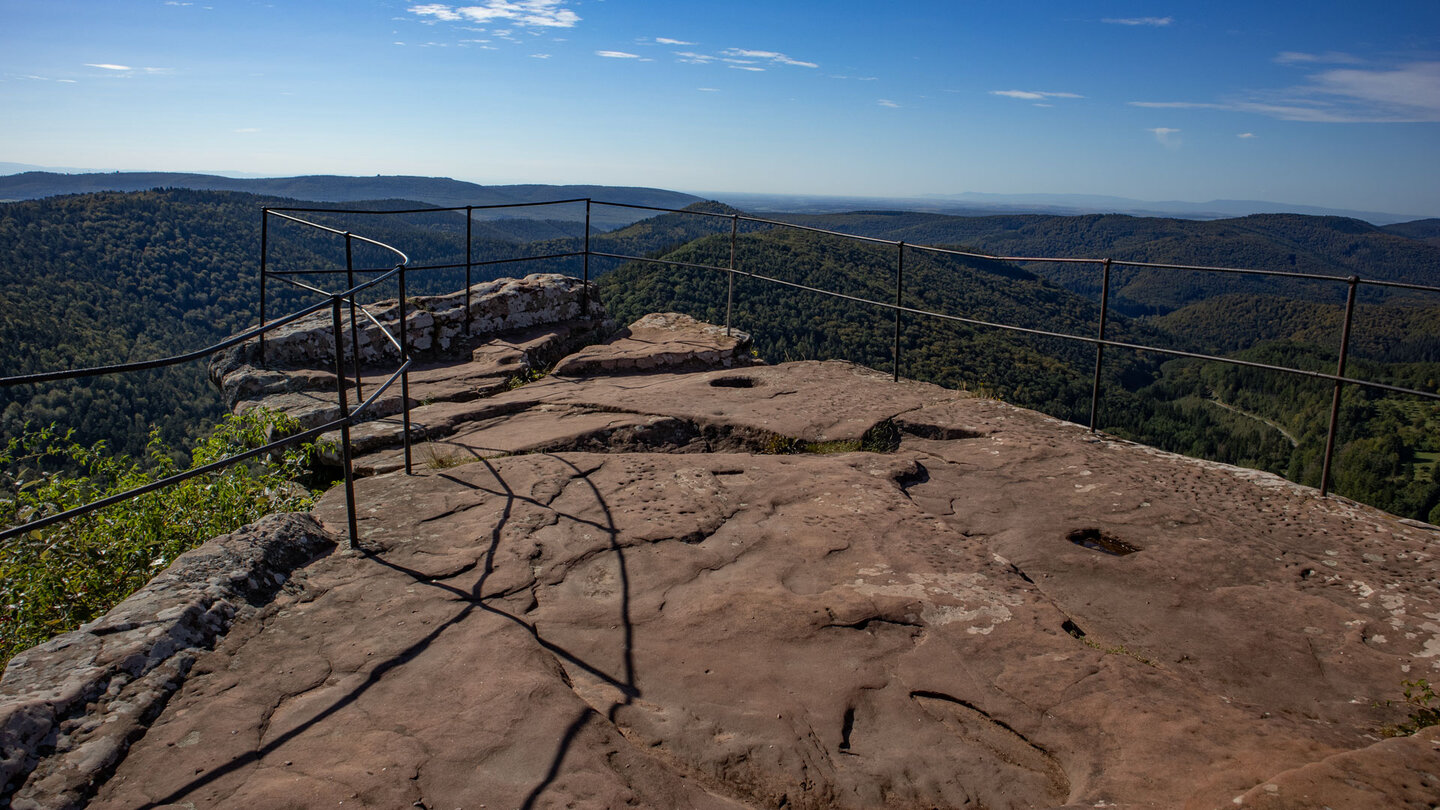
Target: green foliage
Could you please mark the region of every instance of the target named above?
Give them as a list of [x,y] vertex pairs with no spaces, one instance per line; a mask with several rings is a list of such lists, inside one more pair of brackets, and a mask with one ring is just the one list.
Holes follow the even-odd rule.
[[[1393,737],[1410,735],[1428,727],[1440,725],[1440,697],[1426,679],[1422,678],[1414,681],[1402,681],[1404,702],[1411,710],[1406,722],[1382,728],[1381,732],[1384,736]],[[1392,701],[1385,701],[1388,706]]]
[[[229,532],[268,513],[308,508],[316,494],[295,483],[306,474],[312,449],[308,444],[273,457],[236,464],[7,541],[0,551],[0,662],[17,652],[97,617],[148,581],[181,553],[214,536]],[[73,431],[60,432],[53,426],[22,431],[0,453],[0,526],[11,527],[157,481],[180,472],[171,449],[154,430],[143,462],[111,451],[103,441],[90,447],[74,442]],[[269,436],[297,430],[299,425],[290,417],[258,409],[225,420],[192,453],[193,468],[263,445]]]

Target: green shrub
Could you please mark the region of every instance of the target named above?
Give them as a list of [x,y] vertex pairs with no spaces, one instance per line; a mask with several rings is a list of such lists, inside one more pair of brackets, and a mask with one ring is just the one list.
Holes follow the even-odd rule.
[[[1404,736],[1413,734],[1424,728],[1440,724],[1440,698],[1426,679],[1422,678],[1414,681],[1402,681],[1404,702],[1411,710],[1406,722],[1382,728],[1381,733],[1388,737]],[[1386,701],[1387,705],[1392,701]]]
[[[305,445],[196,477],[44,529],[31,531],[6,541],[0,549],[0,665],[17,652],[96,618],[140,587],[182,553],[215,536],[230,532],[271,512],[307,509],[317,494],[296,483],[306,475],[313,447]],[[180,473],[170,449],[153,429],[145,462],[110,452],[104,442],[86,448],[53,427],[27,428],[0,452],[0,528],[12,527]],[[191,469],[264,444],[268,437],[295,431],[299,425],[290,417],[258,409],[222,422],[192,453]]]

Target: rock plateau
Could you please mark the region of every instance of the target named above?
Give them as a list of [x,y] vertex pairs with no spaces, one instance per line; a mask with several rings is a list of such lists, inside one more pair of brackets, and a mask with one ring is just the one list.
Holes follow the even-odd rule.
[[[1,709],[13,807],[266,807],[1125,808],[1430,808],[1440,804],[1440,727],[1389,739],[1380,730],[1405,718],[1401,684],[1440,671],[1440,532],[1258,472],[1161,453],[1008,405],[835,362],[752,363],[746,336],[674,316],[650,316],[606,343],[575,350],[604,314],[561,305],[551,320],[491,324],[492,334],[451,334],[411,381],[414,475],[405,474],[393,415],[356,428],[360,549],[331,551],[308,516],[275,517],[244,536],[270,533],[293,556],[229,573],[229,591],[195,584],[179,614],[151,601],[163,577],[108,618],[21,655],[6,673]],[[242,352],[215,366],[231,401],[324,411],[323,375],[297,354],[283,370],[261,368]],[[338,539],[347,526],[343,487],[324,496],[312,515]],[[138,709],[124,689],[161,666],[167,686]],[[97,756],[85,725],[115,727]],[[62,697],[49,676],[89,672]],[[189,564],[202,584],[215,569]],[[220,554],[216,540],[191,555]]]

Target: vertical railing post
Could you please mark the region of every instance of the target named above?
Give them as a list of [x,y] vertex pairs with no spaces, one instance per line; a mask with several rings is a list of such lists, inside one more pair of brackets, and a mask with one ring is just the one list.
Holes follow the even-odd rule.
[[582,276],[581,318],[587,317],[589,312],[589,281],[590,259],[591,199],[585,198],[585,216],[583,242],[584,250]]
[[[357,402],[363,401],[360,349],[358,338],[358,330],[356,312],[355,293],[351,292],[349,296],[349,306],[351,341],[351,347],[355,375]],[[347,279],[347,290],[353,290],[355,283],[352,252],[352,240],[350,231],[344,233],[345,244]]]
[[903,288],[903,263],[905,242],[901,241],[897,245],[898,250],[895,288],[896,292],[895,301],[895,308],[893,355],[894,360],[893,379],[897,383],[900,377],[901,353],[900,343],[901,339],[901,312]]
[[730,242],[730,256],[727,277],[727,300],[725,325],[727,338],[731,333],[735,265],[738,228],[738,214],[732,214],[732,226]]
[[[1104,348],[1104,343],[1097,343],[1089,423],[1089,429],[1093,432],[1097,429],[1098,409],[1101,386],[1101,378]],[[1103,342],[1106,338],[1106,330],[1108,310],[1108,300],[1112,261],[1109,257],[1103,261],[1102,280],[1102,293],[1100,305],[1098,333],[1098,339]]]
[[[466,338],[470,338],[472,321],[471,305],[472,267],[473,263],[472,244],[473,206],[466,206],[466,264],[465,287],[465,330]],[[401,299],[404,299],[403,286],[404,270],[401,271],[402,287]]]
[[[1328,494],[1333,454],[1338,430],[1338,421],[1342,392],[1342,382],[1337,379],[1334,384],[1331,410],[1321,477],[1320,491],[1322,498]],[[1359,278],[1352,275],[1348,280],[1348,290],[1345,314],[1342,329],[1341,342],[1336,377],[1343,377],[1345,373],[1350,333]]]
[[[410,407],[410,401],[408,381],[408,368],[404,368],[401,375],[402,391],[402,422],[404,453],[404,469],[406,475],[413,475],[412,462]],[[406,277],[407,264],[401,263],[399,267],[398,281],[399,305],[399,332],[400,360],[403,366],[409,362],[406,298],[407,294]]]
[[350,417],[343,359],[344,352],[343,339],[343,320],[341,310],[342,296],[332,296],[332,332],[334,348],[334,365],[336,380],[338,402],[341,415],[341,449],[347,508],[349,537],[348,546],[352,549],[358,548],[358,537],[357,514],[355,499],[350,438]]
[[[268,216],[270,208],[262,208],[261,250],[260,265],[260,295],[259,300],[260,326],[266,324],[267,306],[266,286],[267,282],[268,232]],[[259,336],[260,365],[265,364],[266,336],[263,331]]]

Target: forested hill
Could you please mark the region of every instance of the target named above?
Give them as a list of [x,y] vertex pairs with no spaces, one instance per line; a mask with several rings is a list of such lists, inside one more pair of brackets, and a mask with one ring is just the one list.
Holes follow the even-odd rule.
[[[169,189],[145,192],[82,194],[0,205],[0,377],[150,359],[203,347],[258,323],[258,272],[261,206],[298,205],[300,201],[242,193]],[[222,413],[219,398],[207,382],[201,363],[138,374],[102,377],[81,383],[0,389],[0,441],[27,420],[73,427],[85,443],[103,439],[132,453],[143,449],[150,424],[158,425],[174,447],[206,429]],[[464,261],[464,214],[436,213],[399,218],[306,214],[310,217],[403,247],[418,265]],[[286,222],[271,223],[272,268],[343,269],[343,241]],[[504,233],[474,237],[476,259],[515,254],[516,243],[495,237]],[[415,274],[411,289],[420,292],[455,289],[461,277],[455,274]],[[271,290],[271,316],[314,301],[278,286]],[[390,267],[396,259],[388,253],[357,244],[357,267]],[[367,204],[371,207],[415,208],[416,202],[403,200]],[[545,231],[544,223],[529,223],[532,228]],[[393,287],[375,294],[394,296]]]
[[[63,196],[0,206],[0,376],[150,358],[205,346],[257,322],[260,209],[297,201],[235,192],[172,190]],[[921,243],[969,244],[998,253],[1048,253],[1242,265],[1294,254],[1297,268],[1426,281],[1437,274],[1437,249],[1421,240],[1342,219],[1272,215],[1211,223],[1117,217],[988,217],[978,220],[918,214],[864,213],[806,219],[816,225]],[[736,268],[878,301],[893,301],[896,248],[734,220],[737,211],[714,203],[696,203],[707,218],[663,213],[610,232],[591,231],[592,250],[665,259],[668,265],[592,257],[589,269],[619,320],[658,310],[680,310],[717,323],[725,320],[725,275],[684,265],[728,265],[733,254]],[[1118,350],[1106,351],[1101,427],[1168,450],[1265,469],[1317,485],[1331,388],[1310,380]],[[1334,370],[1342,301],[1229,275],[1192,287],[1178,277],[1117,272],[1109,337],[1320,370]],[[1083,343],[1031,337],[906,315],[901,330],[904,376],[979,391],[1072,420],[1087,418],[1095,349]],[[222,409],[199,365],[75,384],[0,391],[0,440],[28,419],[76,428],[82,442],[104,438],[131,453],[142,452],[149,425],[159,425],[173,446],[204,430]],[[1338,491],[1409,517],[1440,519],[1440,407],[1346,387],[1335,479]],[[1065,278],[1043,263],[1029,267],[906,250],[904,304],[970,318],[1081,335],[1095,334],[1099,296],[1086,279]],[[734,289],[735,325],[753,333],[766,359],[846,358],[888,371],[892,364],[893,312],[739,276]],[[1435,391],[1440,370],[1440,301],[1363,299],[1357,313],[1350,374]],[[404,216],[305,214],[315,220],[388,242],[409,253],[413,266],[462,263],[466,255],[464,214],[423,212]],[[477,261],[578,251],[584,240],[574,222],[514,219],[474,223],[470,255]],[[271,221],[271,267],[343,268],[343,242],[321,232]],[[477,267],[472,280],[533,272],[580,272],[579,258]],[[415,270],[409,280],[415,293],[459,289],[463,272]],[[395,257],[358,246],[356,266],[385,268]],[[272,289],[271,315],[311,300]],[[352,203],[363,208],[421,208],[424,204],[404,199]]]
[[[585,185],[483,185],[446,178],[405,176],[362,177],[322,175],[281,178],[237,178],[200,174],[155,172],[130,172],[71,174],[30,172],[0,177],[0,200],[37,199],[56,195],[108,191],[143,191],[158,188],[235,191],[299,200],[333,202],[391,199],[411,200],[441,206],[490,205],[543,202],[580,198],[596,198],[615,202],[677,209],[701,200],[693,195],[656,188]],[[650,216],[645,211],[612,207],[595,207],[591,223],[613,228]],[[583,221],[586,215],[582,205],[537,208],[532,215],[544,219]],[[522,217],[530,214],[514,209],[495,216]]]
[[[1374,279],[1440,285],[1440,247],[1402,233],[1405,225],[1382,229],[1359,220],[1286,214],[1266,214],[1208,222],[1113,215],[956,217],[905,212],[865,212],[822,216],[776,215],[788,221],[857,234],[928,244],[965,245],[994,255],[1084,257],[1186,265],[1236,267],[1348,277],[1353,274]],[[1272,281],[1192,272],[1115,268],[1112,277],[1112,299],[1120,310],[1138,314],[1158,314],[1213,296],[1237,292],[1270,292],[1307,300],[1343,301],[1345,285],[1311,282],[1277,284]],[[1037,263],[1029,268],[1073,290],[1089,294],[1098,293],[1099,271],[1093,266]],[[1429,233],[1422,222],[1409,224],[1417,234]]]

